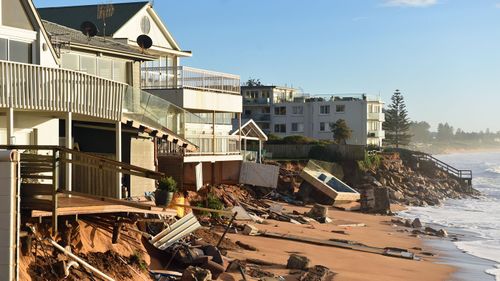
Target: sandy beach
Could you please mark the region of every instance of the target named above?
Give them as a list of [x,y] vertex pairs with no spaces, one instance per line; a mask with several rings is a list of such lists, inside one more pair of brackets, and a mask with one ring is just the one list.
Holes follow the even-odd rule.
[[[324,246],[320,246],[291,241],[262,237],[246,236],[242,234],[228,234],[228,238],[235,242],[240,241],[256,247],[257,251],[238,250],[229,252],[228,257],[243,260],[249,258],[255,258],[273,262],[284,266],[262,267],[267,271],[283,276],[288,280],[294,279],[289,270],[285,268],[289,255],[295,253],[309,257],[311,261],[310,266],[322,265],[327,267],[336,274],[333,280],[447,280],[455,270],[452,266],[437,264],[438,256],[432,257],[426,257],[418,254],[423,251],[436,253],[433,249],[425,247],[421,238],[413,237],[407,232],[400,232],[391,222],[391,217],[342,211],[333,209],[329,211],[329,215],[333,222],[328,224],[297,225],[292,223],[269,220],[267,224],[261,224],[255,225],[261,230],[285,234],[289,233],[300,236],[324,239],[344,239],[359,242],[370,246],[383,247],[394,247],[408,249],[423,258],[421,261],[409,260],[350,250]],[[310,208],[285,205],[287,211],[295,210],[301,212],[307,212]],[[349,224],[364,224],[367,226],[341,226]],[[238,274],[232,274],[236,280],[242,279]],[[331,232],[342,230],[347,234]]]

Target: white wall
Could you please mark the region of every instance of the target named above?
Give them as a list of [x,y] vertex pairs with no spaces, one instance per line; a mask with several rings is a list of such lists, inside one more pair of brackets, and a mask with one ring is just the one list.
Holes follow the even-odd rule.
[[[49,48],[51,43],[46,40],[41,31],[42,27],[37,25],[36,22],[32,22],[34,28],[34,32],[33,30],[17,28],[3,25],[1,17],[2,13],[2,1],[14,1],[12,0],[0,0],[0,38],[29,43],[33,44],[32,45],[32,64],[38,64],[43,66],[52,67],[58,67],[58,63]],[[22,11],[12,11],[13,13],[17,12],[22,14]],[[28,15],[29,14],[33,13],[29,10],[27,10]],[[45,43],[45,51],[43,47]],[[34,17],[35,15],[31,15]],[[13,0],[18,1],[20,0]]]
[[[14,112],[14,132],[15,140],[14,144],[19,145],[59,145],[59,119],[41,116],[32,113],[18,112]],[[0,116],[0,144],[4,145],[7,144],[7,123],[6,116]],[[33,132],[35,128],[37,132]]]
[[[351,144],[365,145],[376,141],[368,139],[367,117],[368,113],[366,100],[355,100],[353,101],[327,101],[305,102],[292,102],[275,104],[271,109],[271,133],[283,137],[293,135],[301,135],[317,139],[329,140],[333,140],[333,135],[328,124],[335,122],[340,119],[344,119],[349,127],[352,131],[352,136],[346,143]],[[286,115],[274,115],[274,107],[286,106]],[[274,131],[275,124],[286,124],[286,133],[278,133]],[[303,123],[303,131],[292,132],[292,123]],[[303,114],[293,114],[293,106],[303,106]],[[320,114],[320,106],[330,106],[330,110],[329,114]],[[345,112],[336,112],[336,105],[345,105]],[[325,123],[325,131],[320,131],[320,123]],[[379,138],[377,141],[381,141]]]
[[152,50],[167,51],[173,49],[171,45],[165,36],[160,29],[159,24],[154,19],[151,15],[147,6],[141,10],[135,15],[112,36],[115,38],[127,38],[130,45],[137,46],[136,40],[138,36],[144,34],[141,29],[141,21],[143,17],[148,17],[150,24],[150,31],[146,35],[152,38],[153,44]]
[[242,113],[242,96],[240,95],[226,94],[185,89],[163,89],[161,90],[145,90],[148,92],[187,110],[194,111],[208,111],[227,112]]

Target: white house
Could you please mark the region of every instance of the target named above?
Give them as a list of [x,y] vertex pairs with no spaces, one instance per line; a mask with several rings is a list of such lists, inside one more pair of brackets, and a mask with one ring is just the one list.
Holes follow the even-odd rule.
[[[189,151],[167,142],[159,143],[159,169],[174,174],[183,186],[199,187],[205,183],[237,182],[239,169],[242,158],[240,146],[241,137],[232,135],[231,119],[242,113],[242,98],[240,94],[240,78],[236,75],[181,66],[179,59],[192,56],[191,52],[182,50],[165,25],[154,10],[150,2],[134,2],[132,3],[117,3],[110,6],[94,5],[44,8],[39,10],[42,18],[77,30],[83,21],[93,22],[99,29],[98,36],[107,36],[139,50],[137,39],[139,35],[148,35],[152,40],[152,47],[144,51],[145,54],[156,56],[155,60],[142,62],[140,80],[142,90],[152,94],[161,100],[167,101],[191,113],[182,120],[166,120],[168,127],[197,147],[197,151]],[[109,9],[110,15],[106,20],[106,28],[104,32],[104,22],[99,16],[98,9]],[[169,109],[150,101],[151,112],[156,113]]]
[[378,97],[372,97],[365,95],[357,96],[336,96],[326,97],[296,98],[291,102],[275,103],[272,108],[271,113],[271,133],[281,137],[295,135],[301,135],[322,140],[333,140],[333,135],[330,128],[330,124],[335,122],[340,119],[344,119],[352,132],[351,138],[347,140],[347,144],[360,145],[374,145],[381,146],[385,135],[382,129],[382,123],[386,119],[382,110],[384,102]]
[[[146,162],[142,153],[138,155],[133,153],[144,148],[145,139],[151,140],[147,147],[154,147],[153,139],[163,139],[187,150],[195,150],[195,146],[184,139],[168,128],[160,117],[148,118],[151,114],[145,112],[142,100],[153,96],[140,90],[140,63],[145,60],[155,60],[157,56],[144,54],[139,50],[119,42],[105,41],[101,37],[88,38],[79,31],[41,20],[30,0],[1,0],[0,10],[0,145],[26,145],[39,146],[43,145],[62,146],[71,149],[76,147],[85,152],[105,154],[106,157],[137,164],[154,170],[154,152],[151,148]],[[124,194],[122,177],[119,173],[102,191],[108,196],[122,198]],[[145,191],[154,191],[154,184],[146,185],[138,182],[132,191],[129,178],[126,195],[133,196],[143,195]],[[68,163],[64,172],[66,179],[64,189],[71,190],[74,183],[72,165]],[[186,112],[177,107],[173,111],[177,112],[180,120]],[[171,103],[164,101],[164,105],[174,107]],[[80,181],[78,188],[85,188]],[[169,117],[166,112],[162,119]]]

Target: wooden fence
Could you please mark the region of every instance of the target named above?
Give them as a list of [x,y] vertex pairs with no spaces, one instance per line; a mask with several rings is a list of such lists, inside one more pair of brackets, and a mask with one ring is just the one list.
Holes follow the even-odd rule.
[[[309,159],[309,154],[312,147],[319,146],[314,144],[267,144],[263,146],[266,153],[265,157],[273,159]],[[343,160],[360,160],[364,159],[365,153],[365,146],[361,145],[347,145],[329,144],[324,146],[326,150],[327,154],[333,155],[338,154]]]

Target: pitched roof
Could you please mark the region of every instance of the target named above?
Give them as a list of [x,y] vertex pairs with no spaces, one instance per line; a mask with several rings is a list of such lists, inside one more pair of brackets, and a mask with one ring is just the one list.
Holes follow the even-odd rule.
[[[244,140],[244,138],[251,139],[258,139],[263,141],[267,141],[268,139],[267,135],[264,133],[253,119],[250,119],[241,125],[241,136]],[[239,135],[240,130],[238,126],[237,122],[233,122],[233,131],[230,135]]]
[[[98,14],[98,5],[85,5],[81,6],[68,6],[58,7],[38,8],[38,11],[42,19],[68,27],[79,31],[81,24],[86,21],[89,21],[95,24],[99,30],[97,35],[102,36],[104,35],[103,30],[103,20],[97,18]],[[106,19],[106,36],[111,36],[131,18],[142,9],[146,5],[150,3],[147,1],[141,1],[143,2],[117,3],[113,4],[114,10],[113,16]]]
[[107,51],[115,53],[123,53],[136,58],[145,59],[154,59],[156,57],[141,53],[142,51],[129,45],[119,42],[118,41],[108,37],[104,41],[104,38],[98,36],[92,37],[90,41],[81,31],[48,21],[42,20],[45,29],[51,36],[52,43],[59,42],[69,42],[70,45],[77,45],[81,47],[94,47],[103,51]]

